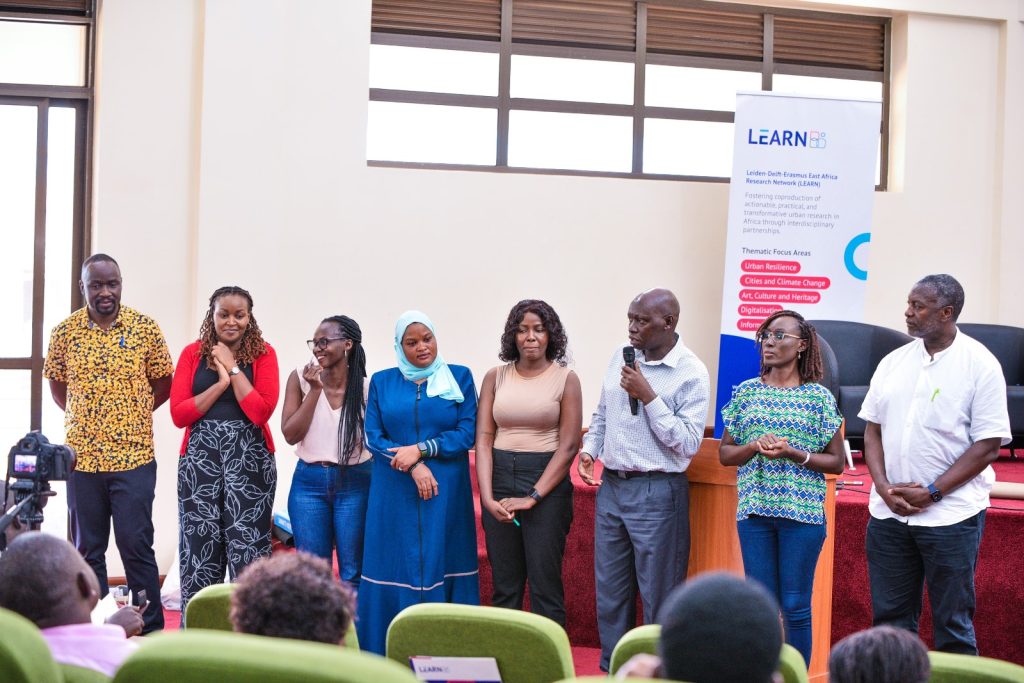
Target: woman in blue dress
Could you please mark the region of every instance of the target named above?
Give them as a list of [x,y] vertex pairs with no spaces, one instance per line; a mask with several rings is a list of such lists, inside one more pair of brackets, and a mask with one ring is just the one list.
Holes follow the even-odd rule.
[[468,453],[474,442],[478,395],[469,368],[446,364],[438,352],[433,324],[424,313],[408,310],[395,325],[395,345],[398,367],[374,373],[370,383],[365,420],[365,435],[374,461],[367,515],[362,580],[359,591],[357,628],[361,649],[384,655],[387,629],[394,617],[407,606],[427,602],[479,603],[477,550]]

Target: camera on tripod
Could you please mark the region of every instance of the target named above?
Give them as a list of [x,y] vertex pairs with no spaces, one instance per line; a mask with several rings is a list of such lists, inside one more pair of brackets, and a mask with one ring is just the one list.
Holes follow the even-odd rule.
[[38,432],[30,432],[16,443],[9,451],[5,500],[5,507],[12,493],[14,506],[5,518],[6,524],[0,525],[0,534],[15,516],[21,526],[37,530],[43,519],[42,509],[46,497],[54,495],[48,482],[55,480],[66,480],[74,468],[76,456],[73,450],[66,445],[51,444],[45,436]]

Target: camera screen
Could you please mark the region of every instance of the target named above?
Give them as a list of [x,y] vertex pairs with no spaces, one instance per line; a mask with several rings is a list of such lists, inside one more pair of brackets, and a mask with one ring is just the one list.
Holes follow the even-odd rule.
[[37,456],[31,455],[16,454],[14,457],[14,474],[33,474],[36,472]]

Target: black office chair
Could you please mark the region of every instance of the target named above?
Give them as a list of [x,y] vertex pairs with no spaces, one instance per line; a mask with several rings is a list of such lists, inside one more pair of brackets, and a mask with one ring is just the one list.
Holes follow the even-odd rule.
[[1016,457],[1014,450],[1024,448],[1024,328],[1001,325],[964,323],[957,325],[960,331],[982,343],[1000,361],[1007,386],[1007,400],[1012,440],[1010,444],[1011,456]]
[[821,320],[811,322],[818,334],[820,342],[823,338],[834,354],[837,366],[838,402],[839,410],[846,420],[845,434],[853,450],[862,450],[866,424],[858,415],[868,390],[871,378],[880,361],[892,351],[912,341],[911,337],[901,332],[880,326],[848,321]]

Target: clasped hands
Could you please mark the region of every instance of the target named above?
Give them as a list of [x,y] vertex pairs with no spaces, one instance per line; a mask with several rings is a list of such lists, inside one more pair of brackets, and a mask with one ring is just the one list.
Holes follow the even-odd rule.
[[882,487],[876,486],[876,489],[886,504],[896,515],[909,516],[920,512],[931,505],[933,501],[927,488],[918,482],[902,482],[900,483],[888,483]]
[[532,509],[538,503],[534,498],[528,496],[524,497],[508,497],[497,500],[492,498],[482,501],[482,506],[498,521],[504,523],[509,523],[513,522],[516,512]]
[[214,365],[217,372],[219,380],[225,382],[230,382],[230,376],[227,372],[237,364],[233,353],[229,347],[222,342],[219,342],[211,348],[211,354],[214,360]]
[[806,454],[802,451],[796,450],[790,446],[786,437],[779,437],[773,434],[769,433],[757,438],[753,443],[759,453],[769,459],[788,459],[798,462],[802,462]]
[[413,467],[416,463],[421,461],[421,454],[417,445],[407,445],[388,449],[395,454],[391,462],[391,467],[401,472],[408,472],[416,485],[419,496],[424,500],[429,500],[438,494],[438,484],[431,471],[425,462]]

